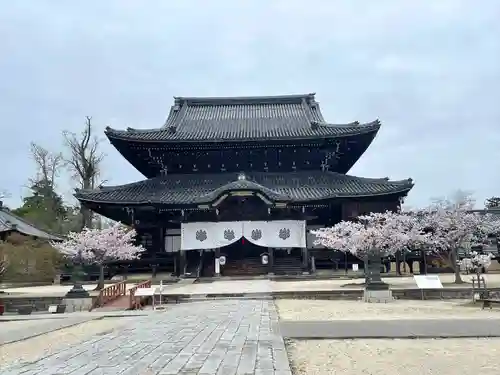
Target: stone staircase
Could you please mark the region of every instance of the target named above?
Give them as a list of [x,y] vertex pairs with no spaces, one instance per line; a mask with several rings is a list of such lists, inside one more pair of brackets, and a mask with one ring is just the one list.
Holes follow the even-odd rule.
[[303,270],[302,269],[302,262],[300,257],[286,256],[288,257],[275,257],[274,262],[273,272],[277,275],[295,275],[302,274]]
[[250,257],[252,258],[238,259],[228,259],[226,265],[222,269],[222,276],[247,276],[264,275],[268,273],[268,266],[262,264],[260,257]]

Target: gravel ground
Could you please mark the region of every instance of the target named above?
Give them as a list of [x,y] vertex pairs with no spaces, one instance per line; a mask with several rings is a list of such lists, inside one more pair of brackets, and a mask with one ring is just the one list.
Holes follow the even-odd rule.
[[423,339],[419,340],[318,340],[290,341],[287,346],[295,375],[330,375],[335,374],[356,375],[360,374],[373,375],[446,375],[468,374],[495,375],[499,373],[498,360],[500,353],[500,339]]
[[[89,321],[78,325],[63,329],[22,341],[0,346],[0,365],[8,365],[17,362],[35,361],[52,354],[58,351],[90,339],[94,336],[100,334],[104,334],[127,324],[131,320],[136,319],[133,317],[125,317],[121,318],[107,318],[100,320]],[[12,326],[21,322],[6,322],[1,325],[8,324]]]
[[281,320],[346,320],[369,319],[373,320],[396,319],[434,319],[446,317],[448,319],[458,318],[463,319],[471,318],[494,319],[500,319],[500,308],[482,310],[479,304],[475,306],[464,306],[464,301],[406,301],[398,300],[385,304],[373,304],[357,301],[313,300],[283,300],[275,300]]

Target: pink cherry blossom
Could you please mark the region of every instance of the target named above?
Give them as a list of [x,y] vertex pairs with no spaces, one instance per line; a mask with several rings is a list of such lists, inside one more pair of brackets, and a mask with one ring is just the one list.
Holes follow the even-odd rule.
[[73,258],[80,257],[84,261],[101,265],[110,260],[128,260],[137,259],[141,253],[146,250],[142,246],[134,244],[136,234],[135,230],[127,228],[119,223],[105,229],[90,229],[86,228],[81,232],[71,232],[63,243],[54,243],[51,245],[62,253]]
[[444,202],[420,211],[420,215],[432,235],[433,243],[433,250],[438,251],[446,251],[450,252],[457,249],[469,250],[474,247],[486,244],[490,235],[496,235],[500,233],[500,221],[498,217],[490,214],[485,214],[477,212],[473,212],[467,207],[462,207]]
[[491,264],[492,259],[494,254],[481,254],[475,251],[468,253],[467,257],[459,261],[459,264],[461,268],[466,270],[470,272],[480,273],[484,269],[488,269]]
[[417,243],[422,244],[430,242],[430,235],[423,232],[423,222],[415,216],[390,212],[388,211],[383,213],[372,213],[358,217],[356,222],[343,221],[330,228],[324,228],[311,232],[317,236],[317,243],[326,247],[346,252],[348,251],[362,259],[371,252],[376,252],[382,255],[391,255],[400,250],[403,250]]

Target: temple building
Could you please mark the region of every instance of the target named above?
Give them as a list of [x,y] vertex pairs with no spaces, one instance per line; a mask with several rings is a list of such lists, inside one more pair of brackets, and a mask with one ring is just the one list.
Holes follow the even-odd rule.
[[10,234],[17,233],[35,239],[54,241],[62,241],[64,238],[59,237],[37,227],[26,220],[16,215],[3,205],[3,203],[0,199],[0,241],[4,241]]
[[370,145],[382,125],[378,120],[366,123],[331,124],[324,119],[314,94],[252,97],[176,97],[164,125],[159,128],[118,130],[107,128],[105,133],[113,146],[147,179],[120,186],[108,186],[89,191],[78,190],[76,196],[82,204],[100,214],[136,228],[139,239],[148,250],[141,260],[130,265],[136,269],[156,267],[183,275],[205,276],[280,273],[303,273],[335,261],[334,250],[318,249],[309,230],[334,224],[342,220],[352,219],[364,213],[397,209],[413,185],[412,180],[392,181],[387,178],[366,178],[347,175],[349,171]]

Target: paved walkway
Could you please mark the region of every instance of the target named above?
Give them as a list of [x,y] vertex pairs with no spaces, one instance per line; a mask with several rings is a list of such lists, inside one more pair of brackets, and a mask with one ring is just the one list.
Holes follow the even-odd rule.
[[66,328],[92,320],[100,317],[87,314],[86,316],[72,317],[61,319],[49,319],[19,320],[8,322],[9,321],[0,322],[0,345],[16,342],[51,332],[61,329]]
[[427,319],[423,320],[388,320],[366,321],[352,320],[326,321],[280,321],[280,331],[284,337],[299,339],[361,339],[384,338],[454,338],[477,337],[500,337],[500,319],[455,319],[451,320],[439,319]]
[[166,311],[152,313],[147,316],[137,317],[133,326],[123,328],[62,351],[33,363],[23,363],[0,369],[1,375],[52,375],[56,374],[81,375],[165,375],[169,374],[232,375],[248,374],[257,375],[291,375],[288,359],[283,340],[278,331],[278,316],[272,301],[245,300],[241,301],[231,300],[177,305]]
[[[354,289],[360,289],[355,284],[360,284],[364,282],[364,278],[352,279],[304,280],[274,281],[266,279],[252,280],[234,280],[221,278],[208,283],[198,283],[192,284],[192,280],[184,282],[169,284],[165,284],[165,294],[180,294],[199,295],[229,293],[239,293],[249,294],[294,291],[322,291]],[[30,295],[57,296],[62,296],[71,289],[71,285],[52,285],[48,286],[13,288],[4,288],[3,290],[10,293]],[[417,288],[413,277],[391,277],[382,279],[394,288]],[[471,283],[472,275],[462,275],[463,280],[470,284],[453,285],[454,274],[440,274],[439,276],[445,287],[472,287]],[[500,287],[500,274],[485,274],[484,276],[489,287]],[[83,286],[88,290],[93,290],[96,285],[88,285]],[[128,290],[136,285],[132,282],[127,285]]]

